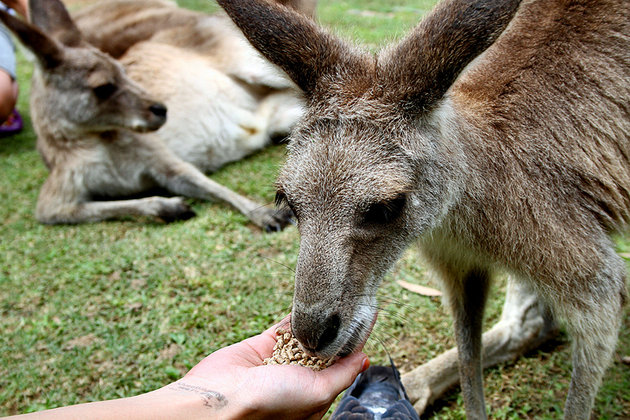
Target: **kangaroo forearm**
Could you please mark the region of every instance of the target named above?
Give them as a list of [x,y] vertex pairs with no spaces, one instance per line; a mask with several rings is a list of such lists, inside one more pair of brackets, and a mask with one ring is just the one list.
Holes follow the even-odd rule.
[[[540,303],[536,295],[529,288],[510,280],[501,320],[482,335],[482,363],[483,369],[514,360],[526,352],[536,348],[556,335],[558,331],[557,324]],[[423,412],[426,407],[443,396],[445,392],[459,383],[458,360],[458,353],[457,348],[453,348],[406,374],[402,380],[417,411]]]
[[[437,357],[418,367],[402,377],[403,383],[408,392],[411,401],[421,414],[426,407],[442,397],[448,390],[459,384],[458,355],[457,348],[452,348]],[[483,356],[482,360],[483,370],[501,363],[511,361],[528,351],[542,344],[542,338],[549,339],[549,335],[538,335],[527,337],[520,337],[513,334],[514,330],[509,328],[505,323],[499,323],[483,335]]]
[[167,185],[169,190],[174,193],[179,195],[217,202],[224,202],[229,204],[241,212],[247,214],[260,207],[260,205],[232,191],[228,188],[210,179],[196,170],[191,172],[187,170],[178,176],[167,179]]

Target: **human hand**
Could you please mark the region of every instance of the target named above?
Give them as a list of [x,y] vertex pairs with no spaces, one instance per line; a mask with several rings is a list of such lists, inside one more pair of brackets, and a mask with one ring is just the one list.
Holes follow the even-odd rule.
[[288,318],[261,334],[215,352],[205,358],[180,380],[157,390],[136,396],[104,401],[87,403],[26,414],[20,418],[38,420],[57,420],[73,418],[94,418],[109,420],[124,418],[132,420],[145,420],[158,418],[166,420],[221,419],[245,418],[250,419],[319,419],[324,415],[337,395],[351,384],[360,371],[366,370],[369,364],[367,356],[359,352],[339,360],[334,365],[318,372],[299,366],[262,365],[263,360],[271,355],[276,341],[275,331],[288,323]]
[[263,365],[263,360],[271,356],[276,340],[275,330],[289,322],[287,317],[281,322],[261,334],[215,352],[205,358],[198,364],[183,378],[167,387],[172,391],[195,394],[203,400],[204,406],[213,410],[222,418],[276,418],[289,419],[322,418],[338,394],[349,386],[360,372],[368,368],[369,363],[366,355],[359,352],[339,360],[330,367],[317,372],[305,367],[290,365]]

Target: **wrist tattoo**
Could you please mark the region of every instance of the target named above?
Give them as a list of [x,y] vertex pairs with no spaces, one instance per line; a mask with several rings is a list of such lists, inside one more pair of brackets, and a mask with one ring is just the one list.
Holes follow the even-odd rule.
[[217,410],[221,409],[227,406],[228,402],[227,398],[222,394],[218,392],[202,387],[181,382],[170,384],[169,388],[181,391],[197,394],[202,398],[204,402],[204,406]]

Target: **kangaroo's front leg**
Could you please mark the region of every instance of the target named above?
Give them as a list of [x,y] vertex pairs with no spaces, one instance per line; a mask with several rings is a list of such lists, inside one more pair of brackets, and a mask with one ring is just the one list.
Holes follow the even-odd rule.
[[207,200],[227,202],[246,216],[255,224],[266,231],[280,231],[291,222],[291,213],[287,211],[279,211],[266,207],[251,200],[208,178],[194,166],[184,161],[179,160],[158,171],[154,175],[159,183],[175,194]]
[[487,419],[485,406],[482,377],[482,320],[490,282],[488,273],[485,269],[477,268],[468,269],[457,267],[450,267],[444,271],[446,275],[448,301],[454,318],[455,336],[458,350],[459,362],[460,381],[466,412],[468,419]]
[[[545,306],[541,303],[533,290],[525,282],[518,282],[510,276],[508,283],[505,302],[503,308],[501,320],[482,335],[482,365],[484,369],[515,359],[525,353],[538,347],[558,334],[557,324]],[[401,378],[417,413],[422,414],[428,406],[441,397],[446,391],[459,383],[458,368],[458,355],[457,348],[453,348],[418,367]]]

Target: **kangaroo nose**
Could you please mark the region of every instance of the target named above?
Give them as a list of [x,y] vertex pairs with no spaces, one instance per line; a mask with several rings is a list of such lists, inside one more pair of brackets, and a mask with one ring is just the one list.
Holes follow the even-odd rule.
[[160,103],[155,103],[150,106],[149,109],[155,116],[162,117],[166,117],[167,113],[167,109],[166,106]]
[[322,320],[318,317],[300,316],[294,313],[292,317],[294,321],[292,330],[295,336],[306,350],[313,353],[317,353],[323,350],[335,340],[338,334],[341,320],[338,314],[333,314]]

